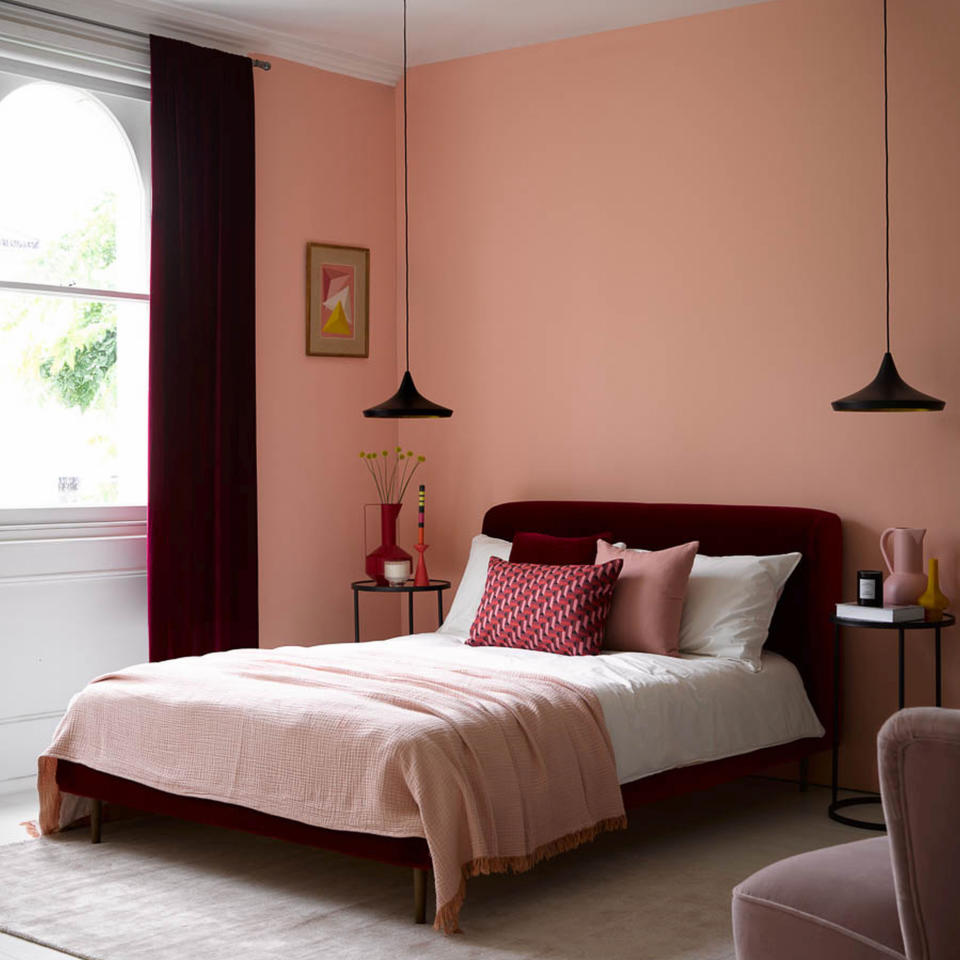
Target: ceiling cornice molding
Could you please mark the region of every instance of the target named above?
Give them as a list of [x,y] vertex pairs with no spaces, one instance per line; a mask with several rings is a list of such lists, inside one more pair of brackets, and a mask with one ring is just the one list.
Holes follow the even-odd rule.
[[[346,52],[284,32],[259,26],[243,21],[193,9],[165,0],[85,0],[82,16],[121,27],[148,32],[244,54],[256,53],[285,59],[337,73],[392,86],[396,84],[401,72],[399,64]],[[52,11],[75,14],[77,10],[75,0],[27,0]]]

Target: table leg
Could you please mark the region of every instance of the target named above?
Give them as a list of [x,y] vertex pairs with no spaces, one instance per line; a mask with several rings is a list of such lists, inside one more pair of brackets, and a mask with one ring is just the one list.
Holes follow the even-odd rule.
[[839,812],[848,808],[868,804],[877,804],[881,802],[879,795],[849,797],[842,800],[838,799],[839,786],[838,782],[839,768],[840,723],[841,711],[841,676],[841,629],[839,624],[835,624],[834,643],[833,674],[834,678],[833,707],[831,802],[828,808],[828,816],[833,820],[846,825],[882,832],[886,828],[884,823],[853,818]]
[[414,593],[411,591],[408,595],[408,612],[409,634],[414,634]]
[[[442,590],[437,590],[437,603],[438,625],[438,629],[443,624]],[[938,649],[939,651],[939,644]]]
[[831,787],[832,791],[832,803],[836,803],[838,798],[838,768],[840,713],[840,626],[835,624],[833,670],[834,678],[833,707],[832,769]]
[[905,632],[903,627],[900,627],[898,631],[899,636],[898,643],[898,701],[900,710],[904,709],[905,701],[905,665],[904,646]]
[[354,590],[354,631],[355,633],[354,642],[359,643],[360,638],[359,615],[359,591]]
[[935,705],[940,708],[942,697],[942,687],[941,680],[942,676],[941,667],[941,629],[938,625],[935,629],[935,671],[936,693]]

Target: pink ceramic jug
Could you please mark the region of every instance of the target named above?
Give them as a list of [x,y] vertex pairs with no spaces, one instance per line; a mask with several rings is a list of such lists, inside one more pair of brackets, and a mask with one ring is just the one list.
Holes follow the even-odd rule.
[[[885,604],[914,604],[926,588],[927,578],[923,571],[923,541],[926,529],[896,527],[884,530],[880,538],[880,549],[890,573],[883,586],[883,598]],[[892,560],[887,548],[888,539],[892,537],[893,551]]]

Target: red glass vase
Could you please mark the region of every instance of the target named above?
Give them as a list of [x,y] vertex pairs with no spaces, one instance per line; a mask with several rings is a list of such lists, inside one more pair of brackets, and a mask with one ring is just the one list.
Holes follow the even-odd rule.
[[411,555],[397,545],[397,519],[403,503],[381,503],[380,508],[381,530],[381,544],[373,551],[367,555],[365,569],[368,577],[376,581],[378,585],[387,585],[387,581],[384,575],[384,562],[391,560],[403,560],[412,561]]

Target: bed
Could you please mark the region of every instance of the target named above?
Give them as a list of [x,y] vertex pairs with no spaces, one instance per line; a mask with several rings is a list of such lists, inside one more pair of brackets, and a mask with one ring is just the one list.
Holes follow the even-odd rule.
[[[482,533],[509,541],[522,530],[568,537],[589,536],[602,529],[630,545],[656,550],[699,539],[701,552],[714,555],[802,553],[802,560],[787,582],[775,612],[765,650],[763,678],[750,687],[776,699],[797,672],[819,722],[806,736],[793,737],[787,729],[752,748],[728,729],[708,756],[698,754],[694,736],[683,758],[631,760],[623,749],[615,751],[624,807],[629,808],[682,793],[703,789],[786,762],[800,762],[803,781],[808,757],[828,747],[832,733],[832,699],[835,674],[829,616],[840,592],[841,538],[839,517],[826,512],[800,508],[565,501],[520,501],[493,506],[483,518]],[[102,802],[289,840],[414,870],[414,920],[425,921],[427,881],[432,862],[426,840],[418,836],[382,836],[372,833],[329,829],[269,814],[241,805],[168,792],[64,759],[56,766],[56,782],[62,792],[93,800],[91,823],[94,841],[99,841]],[[430,635],[385,642],[429,649],[436,656],[459,656],[450,637]],[[745,680],[742,675],[720,667],[720,684],[735,701]],[[618,678],[613,686],[637,682],[642,688],[644,667],[633,665],[634,680]],[[603,705],[614,742],[618,738],[607,702]],[[681,674],[694,668],[681,661],[673,668]],[[660,712],[665,729],[671,721],[667,707]],[[611,684],[601,677],[598,689]],[[730,715],[729,706],[715,715]],[[603,658],[553,658],[559,660]]]

